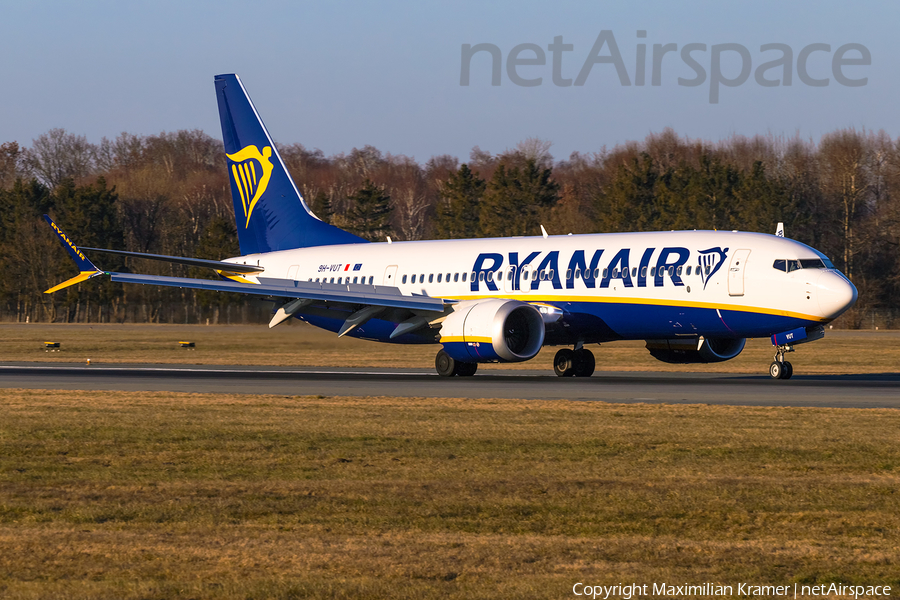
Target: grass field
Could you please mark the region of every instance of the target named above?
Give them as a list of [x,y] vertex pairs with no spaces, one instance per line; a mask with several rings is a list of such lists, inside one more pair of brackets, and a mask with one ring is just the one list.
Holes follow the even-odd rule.
[[[123,362],[372,367],[433,368],[437,345],[415,346],[384,344],[337,336],[295,321],[269,330],[265,325],[240,326],[0,324],[0,361],[50,361],[83,362],[90,357],[92,364]],[[797,346],[797,352],[787,355],[797,374],[820,374],[900,372],[900,331],[827,331],[825,340]],[[768,339],[749,340],[743,353],[733,360],[709,365],[668,365],[652,358],[641,342],[617,342],[589,347],[595,354],[598,371],[632,371],[636,370],[765,373],[773,357],[773,349]],[[523,363],[479,366],[482,371],[498,368],[552,370],[552,360],[557,348],[547,347],[534,359]],[[61,352],[44,352],[43,341],[58,341],[63,346]],[[197,350],[185,350],[177,344],[182,340],[195,342]]]
[[774,584],[831,582],[900,586],[900,412],[887,410],[767,408],[483,400],[298,397],[0,390],[0,597],[7,599],[62,598],[572,598],[572,584],[744,582]]

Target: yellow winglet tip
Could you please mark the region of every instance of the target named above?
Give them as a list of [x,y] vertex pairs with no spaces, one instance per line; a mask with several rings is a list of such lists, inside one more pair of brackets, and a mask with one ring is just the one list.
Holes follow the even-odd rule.
[[101,273],[101,271],[85,271],[76,276],[57,285],[45,291],[44,294],[50,294],[70,286],[80,283],[89,279],[92,277]]

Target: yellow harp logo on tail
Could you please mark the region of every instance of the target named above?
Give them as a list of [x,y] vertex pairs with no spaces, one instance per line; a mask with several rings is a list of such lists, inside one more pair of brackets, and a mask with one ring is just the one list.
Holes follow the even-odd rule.
[[256,145],[249,145],[235,153],[226,155],[232,162],[231,169],[234,180],[240,194],[246,220],[245,228],[249,227],[249,223],[254,207],[265,191],[269,182],[273,169],[270,159],[273,149],[269,146],[265,146],[261,152]]

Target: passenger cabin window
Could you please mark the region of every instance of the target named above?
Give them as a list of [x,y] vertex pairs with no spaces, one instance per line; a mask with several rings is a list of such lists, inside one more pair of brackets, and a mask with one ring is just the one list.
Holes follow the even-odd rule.
[[433,274],[429,274],[428,281],[429,283],[433,283],[434,279],[434,275]]
[[403,275],[402,279],[402,283],[405,284],[407,283],[407,275]]
[[459,280],[459,274],[458,272],[454,274],[454,282],[458,282]]
[[442,274],[439,273],[437,276],[437,282],[440,283],[442,282]]
[[372,285],[374,281],[374,276],[370,276],[369,279],[369,285]]
[[692,266],[688,265],[690,266],[687,266],[686,273],[687,276],[690,276],[692,271]]
[[569,268],[566,272],[566,277],[565,277],[567,280],[572,279],[572,270],[570,269]]
[[467,278],[467,272],[463,272],[465,273],[462,273],[462,281],[465,282],[466,282]]
[[450,282],[450,278],[451,274],[449,273],[446,274],[445,282]]

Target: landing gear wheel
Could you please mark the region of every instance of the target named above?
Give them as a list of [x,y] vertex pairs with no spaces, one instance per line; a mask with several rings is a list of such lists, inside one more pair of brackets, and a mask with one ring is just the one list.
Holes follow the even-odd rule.
[[557,352],[554,358],[553,364],[556,375],[560,377],[567,377],[575,374],[574,365],[574,352],[568,348],[564,348]]
[[793,376],[793,371],[792,364],[787,361],[783,361],[783,373],[781,378],[785,380],[789,379]]
[[478,367],[478,363],[467,363],[457,362],[457,376],[473,376],[476,372]]
[[793,374],[792,364],[787,361],[779,361],[775,360],[770,366],[769,370],[770,376],[774,379],[781,379],[786,380],[791,378]]
[[573,369],[575,377],[590,377],[593,373],[595,369],[595,359],[593,355],[589,350],[584,349],[580,349],[574,352],[573,363]]
[[785,360],[785,354],[794,351],[793,345],[777,345],[775,354],[774,361],[770,366],[769,372],[771,377],[775,379],[782,379],[786,380],[791,378],[793,374],[793,369],[791,363]]
[[439,375],[443,377],[452,377],[458,373],[458,366],[459,364],[442,349],[437,354],[435,360],[435,367]]
[[784,370],[783,363],[776,361],[774,361],[770,364],[769,371],[770,376],[774,379],[783,379]]

